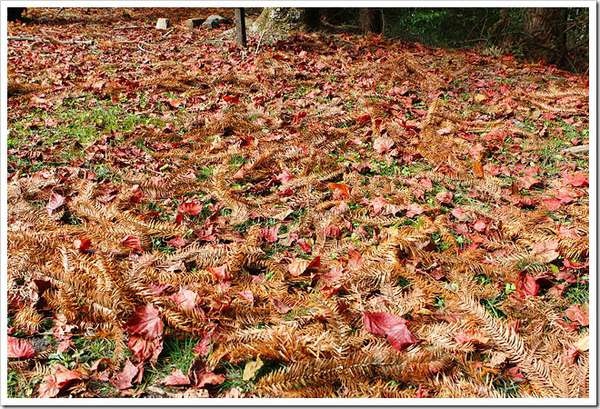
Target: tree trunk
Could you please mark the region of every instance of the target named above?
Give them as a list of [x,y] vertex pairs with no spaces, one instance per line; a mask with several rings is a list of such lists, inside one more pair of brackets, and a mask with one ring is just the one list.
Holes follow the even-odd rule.
[[240,47],[246,48],[247,44],[246,31],[245,16],[245,12],[244,8],[236,8],[235,13],[236,37],[237,42]]
[[567,9],[551,8],[531,8],[526,9],[524,21],[524,31],[527,37],[526,42],[527,53],[533,58],[562,66],[566,63],[566,29],[565,31],[567,13]]
[[359,12],[360,25],[363,33],[383,33],[383,14],[381,9],[362,8]]

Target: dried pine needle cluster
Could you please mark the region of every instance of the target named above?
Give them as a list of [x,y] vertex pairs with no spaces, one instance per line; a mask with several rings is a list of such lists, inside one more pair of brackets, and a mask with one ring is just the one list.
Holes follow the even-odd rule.
[[[224,74],[214,81],[228,83],[229,102],[222,110],[190,119],[184,136],[140,125],[120,143],[126,147],[141,137],[150,149],[137,152],[138,165],[115,167],[112,180],[95,180],[86,168],[69,166],[13,175],[8,187],[9,323],[13,336],[31,340],[37,352],[28,360],[10,359],[10,367],[42,380],[43,393],[48,393],[49,358],[61,344],[39,345],[42,332],[68,342],[67,335],[111,340],[111,355],[93,365],[74,362],[64,366],[78,374],[72,385],[58,384],[54,395],[97,396],[98,383],[112,384],[127,392],[121,381],[132,364],[141,379],[133,379],[134,396],[152,395],[141,386],[149,370],[162,358],[164,340],[193,338],[197,343],[192,364],[180,385],[167,382],[166,390],[205,388],[210,396],[231,396],[231,368],[257,368],[236,387],[246,397],[583,397],[588,395],[587,325],[581,316],[584,311],[567,296],[586,279],[588,255],[588,200],[586,185],[574,176],[588,169],[568,167],[555,172],[545,171],[542,153],[560,121],[580,120],[587,127],[587,89],[576,80],[565,93],[562,80],[539,82],[546,67],[524,65],[463,52],[438,51],[363,38],[340,41],[336,50],[345,58],[358,58],[345,68],[343,83],[365,85],[373,91],[358,96],[352,108],[326,98],[336,110],[310,105],[289,114],[285,107],[259,110],[239,102],[250,87],[258,95],[269,95],[282,73],[292,73],[291,85],[310,88],[323,77],[300,75],[296,43],[333,72],[319,53],[330,48],[331,38],[308,36],[266,47],[246,73]],[[398,347],[382,323],[367,324],[378,312],[406,323],[406,342]],[[502,71],[507,79],[505,95],[487,95],[471,82],[489,80],[477,64],[496,75]],[[198,86],[176,66],[163,68],[161,76],[177,83],[183,93]],[[511,85],[514,78],[537,85],[530,91]],[[110,146],[103,154],[108,164],[119,163]]]

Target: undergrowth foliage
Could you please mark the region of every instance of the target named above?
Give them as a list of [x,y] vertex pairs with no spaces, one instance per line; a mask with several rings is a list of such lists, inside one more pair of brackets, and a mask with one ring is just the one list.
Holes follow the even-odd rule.
[[[299,35],[263,48],[255,55],[228,54],[237,64],[229,70],[211,71],[197,62],[166,64],[134,85],[104,81],[91,86],[102,99],[141,88],[180,91],[179,97],[165,96],[173,108],[188,107],[180,121],[181,130],[139,123],[129,132],[102,136],[84,148],[84,159],[40,170],[15,165],[9,179],[8,269],[9,353],[11,374],[36,384],[32,396],[121,396],[400,397],[582,397],[588,395],[587,297],[575,304],[569,294],[588,285],[588,215],[587,162],[576,162],[560,151],[544,152],[553,137],[572,145],[584,142],[588,118],[586,79],[539,65],[520,65],[508,56],[499,58],[390,42],[377,37]],[[147,381],[167,353],[165,339],[194,339],[193,351],[179,351],[178,366],[165,378]],[[32,96],[12,98],[9,119],[14,124]],[[76,344],[78,339],[102,340],[104,349]],[[100,173],[89,163],[100,163],[109,170]],[[26,157],[27,146],[11,152]],[[205,391],[206,395],[190,395],[188,390]]]

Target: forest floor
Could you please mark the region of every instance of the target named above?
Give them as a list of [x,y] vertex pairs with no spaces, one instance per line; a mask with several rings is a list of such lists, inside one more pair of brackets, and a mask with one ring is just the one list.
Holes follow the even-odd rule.
[[[244,53],[232,41],[231,23],[218,28],[186,29],[184,19],[218,13],[232,17],[232,10],[174,9],[29,10],[30,22],[8,24],[9,39],[8,160],[9,239],[8,316],[9,397],[332,397],[457,397],[588,396],[588,155],[564,150],[588,143],[588,77],[488,52],[436,49],[376,37],[326,33],[298,34],[271,45],[252,35]],[[165,31],[153,28],[157,17],[169,17],[174,25]]]

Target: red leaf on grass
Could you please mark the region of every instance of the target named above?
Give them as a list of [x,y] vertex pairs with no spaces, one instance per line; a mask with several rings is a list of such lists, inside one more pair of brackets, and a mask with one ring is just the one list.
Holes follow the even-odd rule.
[[201,356],[205,356],[209,351],[210,344],[212,339],[212,332],[207,332],[202,338],[195,346],[193,349],[194,354]]
[[301,250],[307,253],[311,252],[312,247],[311,246],[305,239],[301,239],[297,241],[298,246],[302,249]]
[[375,335],[385,337],[395,349],[401,351],[405,349],[409,346],[417,343],[417,339],[410,331],[406,325],[407,321],[390,313],[382,312],[365,312],[363,315],[363,322],[367,331]]
[[278,312],[284,314],[290,311],[292,308],[286,304],[282,301],[277,299],[272,299],[272,302]]
[[167,386],[182,386],[190,384],[190,380],[187,375],[183,374],[182,370],[177,368],[173,370],[171,374],[165,377],[162,383]]
[[64,205],[65,201],[65,197],[53,191],[48,202],[46,206],[46,209],[49,215],[50,215],[57,209]]
[[451,213],[457,220],[462,221],[466,221],[470,219],[470,216],[460,207],[455,207],[451,212]]
[[151,304],[147,304],[143,306],[137,307],[133,315],[127,323],[127,327],[129,334],[138,335],[148,338],[153,338],[161,336],[163,332],[163,323],[159,315],[159,311]]
[[388,203],[386,199],[380,196],[370,200],[369,203],[373,208],[373,213],[376,215],[380,214],[384,208],[388,205]]
[[143,252],[143,249],[141,245],[141,241],[139,237],[135,236],[128,235],[123,239],[121,243],[123,246],[128,248],[134,251],[139,253]]
[[8,340],[7,351],[8,358],[12,358],[25,359],[34,357],[36,354],[35,350],[32,344],[27,340],[10,336],[8,336]]
[[328,183],[327,185],[329,189],[333,192],[333,195],[334,199],[339,199],[343,200],[349,198],[350,194],[350,189],[348,185],[341,183]]
[[196,378],[195,387],[201,388],[207,385],[219,385],[225,381],[225,376],[221,374],[216,374],[210,371],[205,370],[196,374]]
[[146,338],[142,336],[134,335],[130,335],[127,344],[128,348],[132,351],[132,355],[136,358],[137,361],[142,362],[149,360],[155,363],[163,347],[162,337],[150,338]]
[[197,388],[201,388],[207,385],[219,385],[225,381],[225,376],[220,374],[216,374],[206,368],[205,363],[201,360],[196,360],[192,366],[189,377],[192,384]]
[[473,228],[478,232],[482,232],[486,230],[487,225],[484,220],[479,220],[474,223]]
[[194,200],[194,201],[185,202],[179,205],[178,210],[180,213],[192,216],[195,216],[199,214],[202,210],[202,205],[198,202]]
[[239,291],[238,293],[242,298],[252,304],[254,303],[254,295],[252,291],[249,290]]
[[562,201],[560,199],[556,198],[545,198],[547,199],[543,199],[543,203],[547,210],[554,211],[558,210],[561,206],[562,205]]
[[111,379],[111,384],[120,390],[127,389],[133,387],[132,382],[134,378],[138,373],[139,369],[128,359],[126,360],[123,370],[114,376],[112,380]]
[[47,398],[57,396],[62,390],[71,385],[76,381],[83,379],[85,376],[80,370],[70,370],[59,364],[53,369],[53,373],[45,377],[40,385],[38,390],[40,398]]

